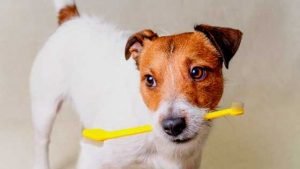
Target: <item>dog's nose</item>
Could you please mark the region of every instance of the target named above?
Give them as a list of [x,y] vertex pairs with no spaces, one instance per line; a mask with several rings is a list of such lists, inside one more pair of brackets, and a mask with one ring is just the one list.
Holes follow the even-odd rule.
[[165,119],[162,121],[162,125],[163,129],[165,132],[166,133],[171,136],[177,136],[183,132],[183,131],[186,127],[186,125],[185,118],[177,117],[179,118],[169,118]]

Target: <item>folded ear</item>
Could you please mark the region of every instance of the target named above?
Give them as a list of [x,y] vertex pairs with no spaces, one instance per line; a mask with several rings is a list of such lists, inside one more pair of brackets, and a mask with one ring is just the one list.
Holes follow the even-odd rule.
[[242,33],[240,30],[229,28],[223,27],[219,27],[201,24],[202,25],[197,25],[193,28],[197,31],[203,32],[216,48],[220,54],[224,62],[225,67],[228,69],[229,63],[232,58],[238,49],[242,38]]
[[125,57],[127,61],[131,56],[136,62],[138,58],[142,51],[144,46],[144,42],[145,40],[149,40],[151,41],[159,37],[158,36],[158,35],[151,30],[147,29],[136,33],[129,37],[129,38],[126,45],[125,50]]

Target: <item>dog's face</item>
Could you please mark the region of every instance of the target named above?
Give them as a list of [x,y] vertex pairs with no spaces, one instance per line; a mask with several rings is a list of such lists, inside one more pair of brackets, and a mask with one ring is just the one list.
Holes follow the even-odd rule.
[[205,123],[202,119],[204,114],[209,110],[215,108],[220,100],[223,92],[223,87],[222,64],[224,63],[226,67],[238,48],[242,35],[240,31],[234,29],[215,27],[204,25],[200,25],[195,27],[196,32],[192,32],[169,36],[160,37],[151,30],[145,30],[132,35],[129,39],[126,46],[126,59],[131,57],[136,60],[136,63],[140,72],[141,92],[145,103],[150,110],[155,114],[157,127],[159,128],[163,136],[176,143],[184,143],[196,137]]

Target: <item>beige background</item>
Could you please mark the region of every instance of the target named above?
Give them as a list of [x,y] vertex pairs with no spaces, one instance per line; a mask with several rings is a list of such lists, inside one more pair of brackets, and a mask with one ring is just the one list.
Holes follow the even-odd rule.
[[[151,28],[161,33],[173,33],[193,30],[193,25],[197,23],[205,23],[240,28],[244,33],[244,38],[237,54],[231,63],[229,70],[224,70],[227,80],[225,92],[221,105],[227,105],[236,100],[245,102],[247,112],[245,116],[237,118],[226,118],[217,120],[208,141],[204,154],[202,169],[300,169],[300,96],[299,92],[300,80],[300,1],[294,0],[285,1],[271,0],[260,1],[224,0],[150,0],[146,1],[136,0],[124,0],[120,1],[104,0],[78,0],[78,6],[81,12],[103,17],[124,29],[137,30],[144,28]],[[48,0],[0,0],[0,127],[0,169],[11,169],[30,168],[32,164],[32,149],[33,149],[28,90],[28,77],[32,62],[38,50],[57,26],[52,1]],[[76,160],[78,150],[79,130],[78,119],[67,104],[56,121],[51,148],[51,163],[53,169],[73,168]]]

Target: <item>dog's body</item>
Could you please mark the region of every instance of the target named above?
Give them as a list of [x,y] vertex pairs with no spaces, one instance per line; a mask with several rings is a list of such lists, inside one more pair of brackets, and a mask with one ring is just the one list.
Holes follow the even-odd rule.
[[[33,121],[36,135],[35,162],[35,169],[49,169],[48,154],[49,137],[55,117],[63,101],[69,99],[78,113],[84,128],[102,128],[110,130],[135,126],[143,124],[151,124],[155,127],[152,133],[139,135],[107,141],[101,146],[94,145],[84,141],[81,142],[81,152],[78,164],[78,169],[193,169],[199,168],[202,147],[209,130],[209,123],[202,120],[203,115],[209,110],[214,108],[219,101],[223,90],[223,80],[221,71],[216,71],[216,76],[210,75],[211,80],[206,82],[214,89],[212,90],[206,87],[210,94],[201,95],[201,100],[191,101],[193,96],[184,97],[195,93],[186,90],[192,87],[184,85],[185,81],[181,79],[180,83],[185,86],[181,89],[177,86],[179,76],[175,73],[178,68],[169,66],[164,71],[171,73],[165,78],[172,82],[165,89],[152,94],[148,92],[154,92],[152,82],[151,91],[146,88],[139,87],[140,79],[139,73],[133,63],[124,62],[123,52],[126,45],[126,58],[133,57],[141,73],[149,65],[156,65],[151,63],[152,59],[143,62],[142,55],[150,55],[146,48],[141,55],[139,50],[143,47],[147,47],[148,39],[153,40],[157,38],[156,34],[148,30],[136,34],[129,38],[124,32],[118,30],[113,26],[92,18],[79,16],[73,1],[61,1],[57,0],[56,4],[59,12],[61,25],[39,53],[33,66],[31,77],[31,86]],[[171,133],[165,126],[161,129],[161,124],[165,117],[186,117],[183,129],[179,134]],[[177,48],[177,39],[194,38],[207,41],[202,33],[195,33],[196,35],[190,34],[174,35],[171,53]],[[220,69],[219,58],[209,57],[207,64],[210,69]],[[202,44],[208,48],[206,52],[210,55],[217,52],[208,41]],[[169,37],[163,38],[155,44],[163,46]],[[168,97],[162,97],[162,93],[167,93]],[[156,46],[152,46],[148,51],[154,50]],[[162,86],[162,84],[157,79],[157,83]],[[143,100],[140,93],[142,92]]]
[[[138,72],[134,64],[126,62],[123,55],[126,42],[128,37],[122,37],[122,32],[117,31],[113,27],[89,18],[81,17],[72,20],[59,27],[57,31],[49,40],[38,56],[34,64],[32,76],[32,104],[34,116],[38,117],[35,121],[35,128],[39,129],[43,126],[48,124],[49,117],[54,118],[57,108],[63,100],[70,99],[79,115],[84,128],[103,128],[109,130],[136,126],[150,123],[149,114],[145,106],[139,93],[139,87]],[[128,168],[133,169],[136,164],[138,169],[145,168],[152,168],[143,163],[142,167],[138,165],[142,160],[153,161],[151,158],[161,158],[162,162],[164,157],[158,157],[154,151],[156,145],[154,145],[155,141],[142,135],[138,135],[122,139],[110,140],[105,142],[104,146],[97,146],[81,141],[82,153],[80,161],[80,168],[85,169],[99,168],[101,165],[103,169],[112,168]],[[94,163],[93,167],[83,162],[87,157],[90,163]],[[50,126],[45,126],[47,129],[40,134],[49,134],[44,132],[49,130]],[[102,69],[109,67],[106,65],[111,65],[111,70],[106,70]],[[42,162],[47,159],[39,159],[37,163]],[[36,158],[43,158],[41,154]],[[167,166],[162,168],[171,168]]]

